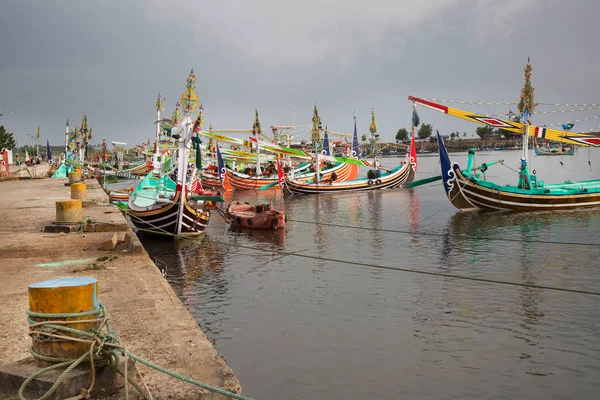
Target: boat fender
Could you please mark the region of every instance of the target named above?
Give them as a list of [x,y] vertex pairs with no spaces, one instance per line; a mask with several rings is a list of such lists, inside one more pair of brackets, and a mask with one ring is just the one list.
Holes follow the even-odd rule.
[[252,223],[253,223],[251,218],[248,218],[247,221],[248,225],[252,225]]
[[240,217],[237,217],[235,220],[238,225],[241,225],[241,221],[242,222]]
[[380,185],[382,183],[380,179],[377,179],[375,182],[376,185]]
[[371,186],[372,186],[374,182],[372,181],[374,180],[368,180],[368,185]]

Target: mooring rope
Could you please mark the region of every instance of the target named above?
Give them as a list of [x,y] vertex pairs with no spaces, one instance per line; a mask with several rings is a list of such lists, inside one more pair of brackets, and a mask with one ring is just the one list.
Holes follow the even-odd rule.
[[[203,238],[205,243],[210,243],[232,247],[257,251],[284,256],[293,256],[322,261],[347,264],[351,265],[404,272],[462,280],[474,281],[495,284],[533,288],[546,290],[600,296],[599,292],[543,285],[530,284],[487,278],[482,278],[453,274],[429,271],[418,270],[409,268],[395,267],[325,257],[308,255],[285,251],[280,250],[266,249],[232,243],[217,241]],[[287,220],[293,222],[348,228],[387,232],[402,233],[417,235],[443,237],[444,234],[421,232],[402,231],[383,229],[369,228],[345,225],[296,220]],[[567,245],[599,246],[595,243],[565,242],[530,240],[529,243],[560,244]],[[198,238],[192,238],[184,236],[180,236],[167,232],[158,234],[189,240],[198,240]],[[513,242],[519,242],[519,240],[498,238],[491,238],[487,240],[493,240]],[[156,234],[157,232],[152,230],[136,228],[140,231]]]
[[[141,374],[137,368],[137,362],[175,378],[206,390],[238,400],[252,400],[251,398],[200,382],[177,372],[159,366],[129,351],[120,342],[110,324],[108,314],[104,305],[100,302],[98,310],[76,313],[56,313],[52,314],[33,312],[28,309],[29,335],[33,337],[43,336],[68,341],[74,341],[91,345],[89,350],[77,358],[62,358],[45,356],[36,352],[31,345],[30,352],[33,357],[45,361],[57,363],[39,370],[25,380],[18,391],[19,400],[27,400],[24,395],[26,389],[33,379],[52,370],[65,368],[64,372],[58,378],[53,385],[39,400],[48,399],[56,390],[64,380],[70,371],[85,362],[89,362],[91,370],[91,379],[89,387],[81,390],[80,394],[77,398],[84,399],[89,398],[95,384],[95,370],[97,366],[108,366],[124,377],[129,384],[145,399],[152,400],[153,398]],[[125,359],[125,366],[131,358],[145,389],[144,391],[128,374],[126,366],[120,367],[119,355],[123,355]],[[85,331],[64,325],[80,324],[86,322],[96,322],[98,327]],[[63,321],[56,318],[77,318],[97,315],[96,319],[77,320]]]

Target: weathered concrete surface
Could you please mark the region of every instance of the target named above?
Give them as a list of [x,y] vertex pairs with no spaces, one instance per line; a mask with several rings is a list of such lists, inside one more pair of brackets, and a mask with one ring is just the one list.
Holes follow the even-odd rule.
[[[239,382],[224,360],[216,351],[144,250],[133,255],[122,242],[112,251],[102,250],[102,244],[106,237],[106,232],[77,233],[65,234],[43,233],[44,226],[51,224],[55,218],[55,201],[70,199],[69,188],[63,185],[65,180],[34,180],[0,182],[0,302],[3,308],[0,314],[0,364],[17,361],[28,356],[29,339],[25,311],[28,306],[27,287],[32,282],[69,276],[91,276],[98,279],[100,299],[108,309],[114,329],[128,350],[161,366],[178,371],[197,380],[235,392],[240,392]],[[208,398],[219,398],[142,366],[140,367],[155,398],[196,399],[202,394]],[[106,196],[96,181],[86,180],[88,187],[88,198],[99,203],[85,208],[84,215],[105,224],[115,224],[121,228],[127,223],[116,207],[108,204]],[[96,262],[97,257],[118,254],[118,259]],[[125,232],[119,232],[119,240],[124,240]]]
[[29,166],[23,165],[19,166],[19,167],[12,165],[10,169],[11,177],[28,178],[34,178],[32,179],[42,178],[46,177],[50,169],[50,165],[45,162],[39,164],[28,167]]

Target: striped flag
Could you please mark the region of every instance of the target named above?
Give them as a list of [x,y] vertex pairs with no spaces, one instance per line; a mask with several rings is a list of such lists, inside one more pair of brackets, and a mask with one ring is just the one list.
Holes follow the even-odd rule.
[[277,161],[277,165],[278,181],[281,188],[282,189],[284,188],[285,184],[285,179],[283,171],[280,163],[280,159],[278,157]]
[[535,126],[534,130],[534,134],[533,136],[537,138],[545,138],[546,132],[546,128],[537,126]]

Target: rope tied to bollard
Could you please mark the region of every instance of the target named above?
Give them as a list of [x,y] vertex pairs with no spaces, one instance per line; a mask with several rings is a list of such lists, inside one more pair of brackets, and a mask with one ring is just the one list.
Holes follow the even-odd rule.
[[[29,335],[41,339],[74,341],[89,344],[91,349],[78,358],[65,358],[51,357],[37,353],[31,345],[30,352],[34,358],[56,364],[40,369],[25,380],[18,391],[19,400],[27,400],[24,396],[25,390],[33,379],[52,370],[66,368],[52,386],[39,400],[43,400],[49,398],[64,380],[71,371],[84,362],[89,362],[91,371],[91,381],[88,389],[82,388],[80,394],[68,400],[89,399],[95,384],[95,373],[96,367],[110,367],[122,376],[144,399],[154,400],[137,366],[138,362],[156,370],[193,385],[237,400],[253,400],[247,397],[213,386],[200,382],[171,370],[163,368],[128,351],[126,347],[121,344],[110,323],[108,314],[104,305],[99,303],[99,309],[77,313],[37,313],[27,309],[29,328]],[[130,358],[136,372],[142,383],[144,390],[128,375],[127,364]],[[86,323],[97,323],[97,327],[92,329],[88,332],[67,325]],[[56,320],[60,318],[75,318],[86,317],[96,315],[95,319]],[[122,356],[126,359],[121,363],[118,356]],[[126,397],[128,398],[128,388],[126,383]]]

